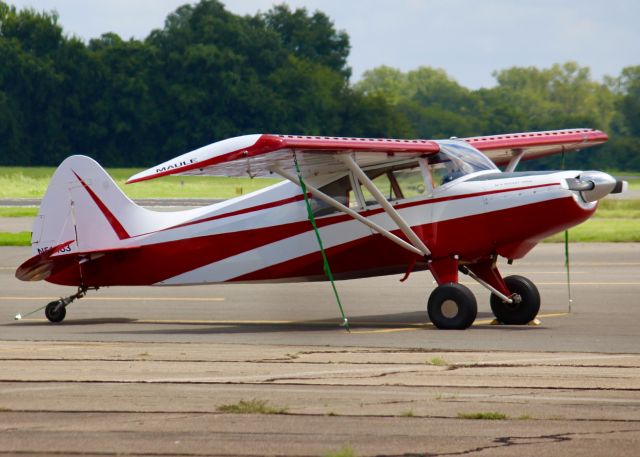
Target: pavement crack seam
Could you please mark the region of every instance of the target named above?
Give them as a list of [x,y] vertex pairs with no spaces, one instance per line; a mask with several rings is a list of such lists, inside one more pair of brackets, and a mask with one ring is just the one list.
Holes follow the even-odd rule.
[[326,373],[326,376],[307,376],[276,377],[264,379],[262,382],[269,383],[267,382],[290,381],[319,380],[326,380],[334,378],[345,379],[381,378],[391,375],[413,373],[418,373],[423,370],[401,370],[395,371],[374,374],[366,373],[344,375],[348,373],[341,372],[331,373]]
[[[273,384],[277,381],[331,380],[329,378],[311,377],[307,378],[295,377],[286,377],[284,378],[276,378],[274,382],[267,379],[246,381],[218,379],[214,380],[205,379],[201,380],[164,379],[112,380],[90,379],[81,380],[67,379],[0,379],[0,385],[13,383],[52,384],[58,383],[63,384],[118,384],[123,385],[130,384],[207,385],[266,385],[299,386],[309,387],[309,384],[302,382],[286,382]],[[546,390],[553,391],[592,391],[615,392],[640,392],[640,388],[610,387],[582,387],[574,386],[570,387],[564,386],[557,387],[553,386],[491,385],[480,385],[466,384],[462,386],[453,386],[449,384],[417,384],[385,383],[380,387],[399,387],[413,389],[447,389],[454,388],[477,389],[502,389],[542,391]],[[360,384],[356,383],[347,385],[335,384],[327,384],[336,387],[365,387],[370,388],[372,384]],[[362,377],[342,377],[339,379],[362,379]],[[384,374],[376,377],[385,376],[397,372]],[[403,371],[399,373],[407,373]]]
[[[4,414],[61,414],[75,415],[79,414],[114,415],[143,414],[151,416],[160,415],[170,415],[190,417],[222,416],[235,414],[217,411],[191,410],[186,411],[166,410],[80,410],[76,409],[70,410],[36,409],[32,410],[20,409],[11,409],[4,412]],[[640,419],[582,418],[562,418],[561,420],[580,423],[599,423],[640,424]],[[353,413],[338,413],[335,417],[352,418],[374,418],[395,419],[403,416],[398,414],[368,413],[357,414]],[[327,418],[327,412],[303,412],[287,411],[278,414],[278,416],[309,417]],[[431,419],[453,421],[459,421],[458,416],[450,416],[430,414],[416,414],[411,419]],[[528,420],[535,421],[559,420],[561,419],[534,418]],[[405,402],[400,401],[388,403],[417,403],[417,399]],[[6,428],[1,431],[18,431],[20,428]],[[640,431],[640,430],[619,430],[623,432]],[[363,405],[374,405],[373,403]],[[617,431],[610,431],[611,434]]]
[[534,364],[536,363],[527,364],[491,363],[455,364],[456,363],[448,365],[451,367],[455,367],[455,369],[466,368],[593,368],[616,369],[638,369],[638,366],[620,365],[592,365],[570,364]]
[[418,453],[397,455],[383,454],[378,455],[375,457],[435,457],[446,456],[467,455],[480,452],[491,449],[506,448],[510,447],[523,446],[546,443],[560,443],[573,440],[576,436],[601,435],[619,433],[638,432],[639,430],[609,430],[600,432],[570,432],[547,435],[529,436],[517,437],[513,436],[499,437],[494,439],[492,445],[481,446],[461,451],[441,453]]

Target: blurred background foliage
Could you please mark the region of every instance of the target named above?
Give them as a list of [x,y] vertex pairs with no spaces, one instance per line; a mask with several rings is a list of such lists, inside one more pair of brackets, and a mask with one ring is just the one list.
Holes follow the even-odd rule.
[[[243,134],[261,132],[314,135],[418,138],[447,138],[521,131],[585,127],[604,129],[612,138],[605,146],[579,154],[568,154],[566,167],[640,171],[640,66],[626,67],[620,75],[594,81],[588,68],[571,61],[544,69],[516,67],[495,71],[496,86],[474,90],[461,86],[443,70],[426,66],[407,72],[384,66],[368,70],[360,81],[352,83],[348,59],[350,47],[348,34],[336,30],[331,19],[321,12],[278,6],[253,16],[235,16],[216,0],[205,0],[181,7],[167,17],[163,28],[151,32],[144,40],[126,40],[108,32],[87,43],[64,32],[55,13],[15,8],[0,0],[0,165],[36,166],[57,164],[70,154],[89,154],[106,166],[150,166],[214,141]],[[549,157],[534,164],[540,168],[558,168],[560,157]]]

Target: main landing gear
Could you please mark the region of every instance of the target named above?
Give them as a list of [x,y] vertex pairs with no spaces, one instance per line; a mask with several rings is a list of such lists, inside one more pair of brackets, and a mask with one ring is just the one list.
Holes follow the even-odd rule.
[[503,324],[514,325],[524,325],[534,320],[539,311],[540,305],[540,295],[535,285],[527,278],[515,275],[502,278],[495,265],[495,258],[465,266],[458,266],[457,258],[452,258],[429,263],[429,268],[440,285],[430,295],[427,308],[429,317],[434,326],[440,329],[465,329],[471,326],[477,315],[477,305],[476,298],[468,287],[458,283],[458,270],[474,279],[492,292],[490,299],[491,308],[497,320]]
[[438,286],[431,294],[428,301],[428,314],[431,321],[438,329],[465,329],[471,326],[475,319],[477,314],[477,303],[475,297],[469,288],[459,283],[450,282]]
[[541,301],[538,289],[529,279],[516,275],[504,278],[505,283],[514,296],[513,303],[506,302],[493,293],[490,298],[491,308],[497,320],[504,324],[513,325],[524,325],[534,320],[539,311]]
[[77,293],[51,302],[45,307],[45,315],[48,320],[53,323],[60,323],[66,318],[66,307],[76,299],[80,299],[86,295],[87,291],[91,289],[98,290],[98,287],[91,288],[84,286],[79,286]]

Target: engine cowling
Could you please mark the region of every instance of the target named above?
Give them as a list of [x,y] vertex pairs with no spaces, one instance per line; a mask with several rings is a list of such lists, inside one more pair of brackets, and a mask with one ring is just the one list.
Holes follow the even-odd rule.
[[605,197],[611,193],[620,193],[625,191],[627,186],[626,181],[619,180],[608,174],[600,171],[585,171],[575,178],[567,179],[567,184],[569,189],[580,193],[581,198],[586,202],[591,202],[599,200]]

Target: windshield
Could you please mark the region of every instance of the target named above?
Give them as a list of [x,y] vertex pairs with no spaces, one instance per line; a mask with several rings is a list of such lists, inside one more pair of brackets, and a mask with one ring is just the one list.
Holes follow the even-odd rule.
[[461,140],[444,140],[438,142],[440,146],[440,152],[429,158],[429,162],[435,166],[438,170],[442,180],[442,184],[449,182],[462,176],[480,171],[487,171],[500,172],[499,168],[489,159],[479,151],[467,143]]

